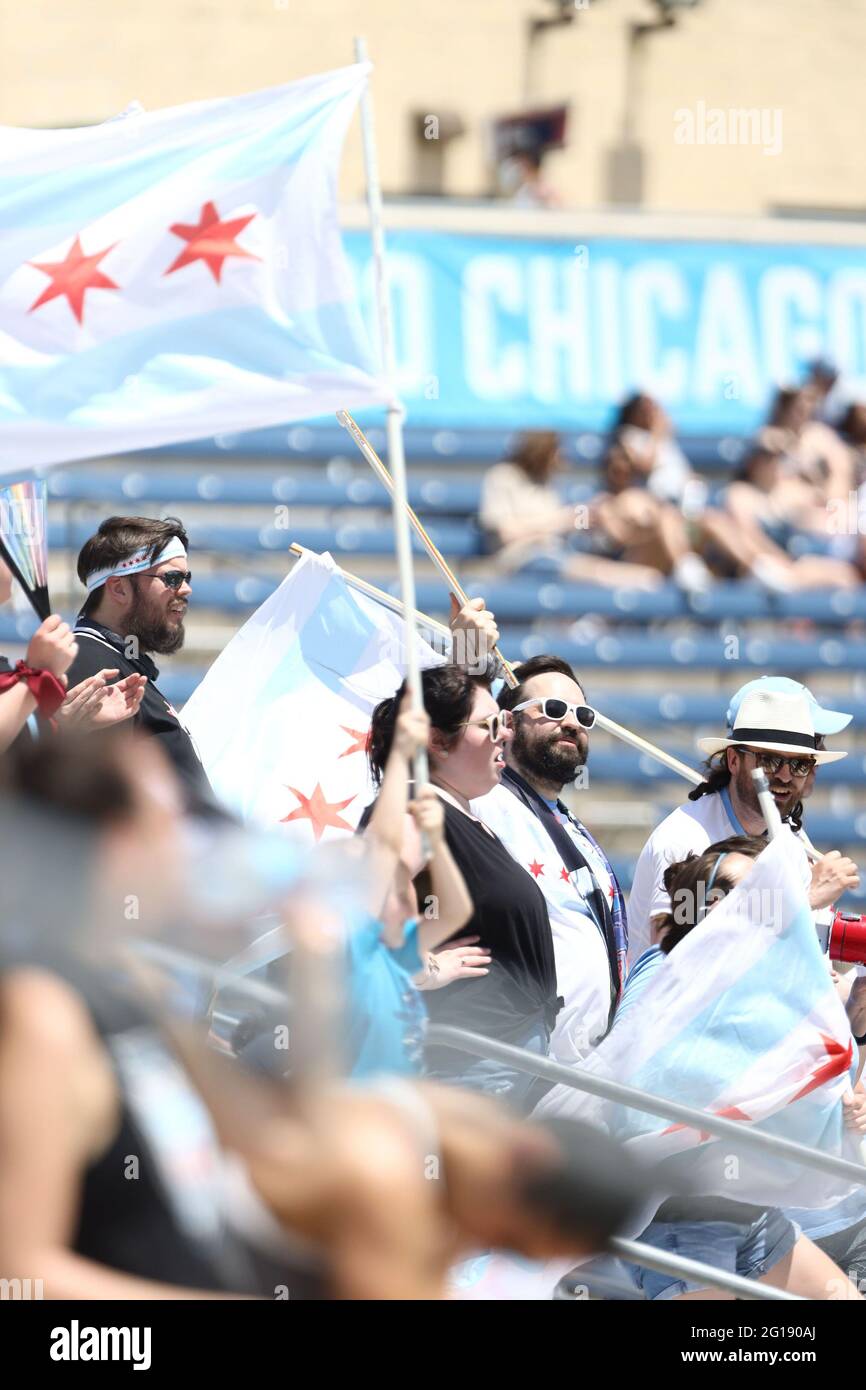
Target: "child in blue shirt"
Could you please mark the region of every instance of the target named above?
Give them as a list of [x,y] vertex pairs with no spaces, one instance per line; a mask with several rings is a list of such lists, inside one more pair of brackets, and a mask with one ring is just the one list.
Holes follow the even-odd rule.
[[[354,929],[349,938],[349,1044],[352,1076],[364,1077],[383,1072],[409,1074],[420,1072],[426,1012],[414,977],[424,975],[430,953],[468,922],[474,908],[462,876],[444,839],[444,809],[431,784],[420,788],[415,800],[409,803],[408,792],[415,752],[428,743],[429,716],[411,708],[408,691],[401,703],[393,743],[373,813],[365,833],[371,874],[370,915]],[[414,879],[425,865],[421,836],[426,837],[430,853],[426,865],[431,890],[421,917]]]

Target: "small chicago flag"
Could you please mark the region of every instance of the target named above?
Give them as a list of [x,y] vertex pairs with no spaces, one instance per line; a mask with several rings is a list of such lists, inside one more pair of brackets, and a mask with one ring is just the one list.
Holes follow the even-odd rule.
[[[279,825],[305,845],[352,833],[367,802],[373,799],[366,754],[370,717],[377,703],[396,692],[405,671],[403,619],[372,599],[349,588],[331,556],[307,552],[277,589],[228,643],[184,708],[184,721],[194,738],[214,789],[223,801],[248,822],[273,827]],[[446,660],[417,635],[419,662],[423,670]]]
[[125,117],[92,127],[63,130],[0,129],[0,471],[152,446],[281,423],[387,399],[353,301],[353,287],[340,242],[335,191],[344,132],[367,77],[368,65],[357,65],[268,91]]

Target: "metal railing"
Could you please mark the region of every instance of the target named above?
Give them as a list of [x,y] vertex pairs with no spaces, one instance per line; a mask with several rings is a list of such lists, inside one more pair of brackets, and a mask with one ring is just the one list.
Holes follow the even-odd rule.
[[[742,1124],[655,1096],[638,1088],[604,1079],[577,1067],[568,1067],[520,1048],[450,1025],[429,1025],[426,1035],[426,1045],[448,1047],[487,1059],[501,1061],[522,1072],[663,1118],[683,1123],[720,1138],[733,1137],[740,1146],[798,1162],[804,1166],[866,1186],[866,1167],[819,1152],[799,1143],[748,1129]],[[799,1296],[681,1256],[669,1254],[638,1241],[613,1236],[607,1243],[608,1251],[629,1262],[703,1286],[716,1287],[743,1299],[754,1301],[803,1301]],[[571,1290],[580,1285],[582,1270],[579,1266],[557,1286],[555,1297],[568,1298],[575,1296]],[[591,1280],[591,1270],[584,1271]]]
[[500,1061],[529,1074],[694,1128],[721,1138],[732,1138],[741,1147],[795,1161],[807,1167],[866,1187],[866,1165],[826,1154],[794,1141],[750,1129],[742,1122],[731,1120],[662,1098],[637,1088],[597,1076],[579,1067],[568,1067],[520,1048],[451,1025],[430,1025],[425,1035],[426,1045],[448,1047],[487,1059]]

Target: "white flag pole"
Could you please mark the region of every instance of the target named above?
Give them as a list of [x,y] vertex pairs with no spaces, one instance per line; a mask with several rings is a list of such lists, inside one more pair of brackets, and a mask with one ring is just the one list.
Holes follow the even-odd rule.
[[[405,616],[406,671],[416,709],[423,709],[420,670],[413,618],[416,608],[416,596],[408,510],[403,432],[403,408],[397,397],[395,348],[387,272],[381,196],[370,90],[368,82],[363,89],[360,106],[367,193],[373,253],[382,366],[390,397],[386,418],[388,459],[394,483],[393,516],[401,593]],[[426,749],[416,755],[414,773],[416,787],[428,781],[428,769]],[[366,40],[356,36],[354,43],[356,62],[368,62]]]

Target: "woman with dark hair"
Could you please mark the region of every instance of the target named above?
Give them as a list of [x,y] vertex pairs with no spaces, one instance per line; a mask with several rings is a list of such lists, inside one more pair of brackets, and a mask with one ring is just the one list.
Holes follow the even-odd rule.
[[633,462],[636,483],[643,483],[653,495],[662,500],[685,506],[689,515],[698,512],[706,499],[706,485],[694,475],[688,460],[675,439],[671,420],[659,402],[646,393],[634,393],[619,406],[612,433],[614,441],[624,447]]
[[[500,710],[485,680],[454,665],[423,672],[422,681],[424,701],[431,723],[428,751],[431,783],[444,804],[446,842],[466,884],[473,903],[473,915],[462,931],[478,936],[492,958],[488,972],[481,978],[460,980],[427,996],[430,1020],[466,1028],[545,1055],[558,1007],[552,934],[544,895],[524,868],[513,859],[496,835],[471,813],[470,801],[489,792],[499,781],[504,765],[503,747],[510,734],[510,715]],[[430,1075],[504,1096],[519,1108],[530,1109],[537,1090],[532,1078],[499,1063],[474,1058],[450,1048],[428,1048],[426,1062]],[[376,785],[380,784],[394,734],[402,691],[376,708],[371,724],[370,763]],[[428,896],[423,874],[415,881],[420,901]]]

